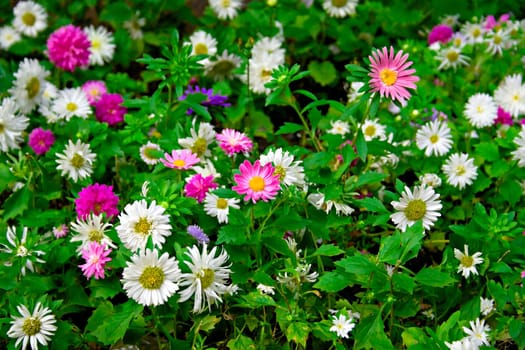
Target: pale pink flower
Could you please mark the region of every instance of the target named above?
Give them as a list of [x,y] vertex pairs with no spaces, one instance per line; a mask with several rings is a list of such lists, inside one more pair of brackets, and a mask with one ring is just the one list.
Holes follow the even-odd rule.
[[190,169],[193,165],[197,164],[200,160],[195,154],[190,151],[192,150],[182,149],[183,150],[177,149],[179,150],[173,150],[171,154],[167,153],[164,154],[164,158],[159,160],[167,167],[181,170],[185,170]]
[[105,82],[96,80],[91,80],[86,82],[82,85],[82,89],[86,95],[90,105],[95,106],[102,96],[108,92]]
[[243,153],[246,155],[252,150],[253,144],[251,140],[245,134],[233,129],[223,129],[221,133],[217,134],[216,138],[220,146],[228,156],[232,156],[237,153]]
[[82,269],[84,274],[88,279],[94,276],[96,280],[97,279],[104,279],[105,270],[104,269],[106,263],[112,260],[109,256],[112,250],[108,248],[106,250],[106,245],[93,241],[82,250],[82,258],[85,259],[86,263],[78,266]]

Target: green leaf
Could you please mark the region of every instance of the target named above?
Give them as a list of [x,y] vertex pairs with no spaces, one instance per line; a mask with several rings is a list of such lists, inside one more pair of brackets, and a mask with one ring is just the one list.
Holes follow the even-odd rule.
[[387,175],[382,173],[372,172],[365,172],[367,173],[360,174],[357,178],[357,180],[354,187],[358,188],[368,184],[376,183],[380,182],[387,177]]
[[6,164],[0,164],[0,193],[7,189],[10,183],[15,181],[17,179],[16,178],[11,172]]
[[285,122],[283,126],[282,125],[276,133],[275,132],[276,135],[287,134],[298,132],[298,131],[303,130],[303,126],[295,123]]
[[200,331],[205,331],[203,332],[208,333],[214,329],[216,324],[220,322],[221,318],[211,315],[205,315],[205,316],[195,321],[194,326],[193,324],[192,329],[196,334]]
[[422,222],[418,221],[412,226],[407,228],[406,232],[402,233],[397,231],[391,236],[382,239],[381,241],[379,253],[379,261],[388,263],[392,265],[397,265],[398,261],[402,264],[411,259],[417,256],[422,244],[423,234],[423,229]]
[[293,341],[297,344],[299,344],[306,348],[306,343],[310,332],[310,328],[308,324],[304,322],[292,322],[288,327],[286,331],[286,336],[289,341]]
[[499,193],[505,201],[509,202],[510,205],[513,206],[520,200],[522,192],[521,186],[515,180],[511,179],[507,179],[501,184]]
[[6,220],[10,219],[22,214],[26,210],[28,209],[30,201],[31,201],[32,193],[27,186],[24,187],[13,193],[8,197],[4,204],[4,208],[3,219]]
[[100,17],[101,21],[111,22],[115,21],[118,22],[123,22],[131,18],[132,14],[131,10],[127,4],[123,2],[113,2],[105,6],[101,12]]
[[335,271],[333,272],[329,272],[322,275],[319,279],[314,285],[314,288],[316,288],[326,292],[337,292],[347,287],[349,279],[348,278],[343,271]]
[[480,155],[486,160],[491,162],[500,159],[500,157],[498,147],[496,143],[492,142],[482,142],[476,145],[475,144],[476,153]]
[[366,209],[367,211],[381,213],[389,213],[389,212],[385,207],[383,203],[383,202],[376,198],[372,197],[367,197],[360,199],[354,201],[360,206],[360,207]]
[[113,344],[123,338],[127,330],[132,319],[138,316],[142,311],[144,307],[131,300],[129,300],[123,304],[118,305],[114,308],[110,302],[103,302],[95,311],[88,321],[88,325],[86,329],[91,331],[94,336],[101,342],[106,345]]
[[91,279],[89,286],[92,292],[90,297],[99,298],[103,298],[105,299],[113,297],[119,293],[122,289],[120,281],[117,279],[111,279],[105,278],[107,279],[101,280]]
[[308,66],[308,70],[315,81],[323,86],[333,83],[337,78],[337,71],[334,65],[329,61],[325,61],[321,62],[317,61],[311,61]]
[[225,225],[220,228],[217,239],[217,244],[227,243],[235,245],[242,245],[246,243],[247,239],[245,233],[245,227],[236,225]]
[[424,268],[417,273],[414,279],[421,284],[428,286],[435,287],[443,287],[451,285],[455,282],[455,279],[451,277],[448,273],[443,272],[435,268],[430,267],[428,268]]
[[367,144],[361,129],[359,129],[358,132],[356,142],[356,146],[357,152],[359,156],[362,161],[366,161],[368,150]]
[[317,98],[314,94],[309,91],[301,89],[297,90],[295,90],[294,93],[300,94],[309,98],[315,101]]
[[425,344],[426,342],[427,337],[423,329],[416,327],[409,327],[404,330],[402,334],[403,343],[404,347],[409,348],[414,345],[421,344]]
[[272,297],[268,295],[260,293],[258,290],[249,293],[242,296],[243,301],[239,303],[240,306],[250,308],[256,308],[266,306],[275,306],[276,304]]
[[316,249],[316,251],[311,255],[314,256],[335,256],[344,253],[344,251],[338,247],[332,244],[325,244]]
[[232,339],[228,341],[227,345],[230,350],[236,350],[257,349],[257,347],[251,338],[248,337],[241,334],[236,338]]
[[438,338],[439,339],[443,341],[448,341],[449,339],[449,331],[457,328],[458,323],[460,316],[460,311],[456,311],[450,316],[448,320],[440,325],[437,329],[436,334]]
[[372,349],[393,350],[394,348],[391,342],[385,334],[383,321],[381,316],[381,312],[378,312],[376,316],[363,319],[356,327],[355,344],[353,349],[357,350],[364,349]]
[[335,263],[335,265],[344,268],[348,273],[359,274],[363,274],[367,275],[377,270],[377,266],[372,262],[365,256],[360,254],[359,254],[343,259]]

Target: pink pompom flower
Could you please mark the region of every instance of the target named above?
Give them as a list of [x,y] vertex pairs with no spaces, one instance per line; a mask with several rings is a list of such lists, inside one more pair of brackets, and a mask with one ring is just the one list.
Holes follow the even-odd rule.
[[382,97],[386,97],[403,103],[411,97],[411,93],[406,89],[416,89],[415,82],[419,81],[419,77],[413,75],[416,69],[407,69],[412,65],[412,61],[407,61],[409,55],[399,51],[396,55],[392,46],[389,52],[386,46],[380,50],[376,50],[369,56],[371,72],[368,74],[371,78],[369,82],[372,92],[379,92]]
[[428,36],[428,44],[431,45],[436,42],[440,42],[440,43],[444,44],[450,41],[453,35],[453,31],[451,27],[448,26],[443,24],[440,24],[433,27]]
[[124,120],[124,116],[127,112],[127,108],[121,105],[124,101],[123,97],[119,94],[103,94],[95,106],[95,114],[98,121],[107,123],[110,125],[115,125]]
[[95,184],[87,186],[78,193],[79,197],[75,201],[76,211],[79,218],[84,219],[91,213],[98,215],[102,213],[105,213],[107,217],[114,217],[118,215],[119,211],[117,207],[119,198],[113,192],[113,186],[95,183]]
[[216,138],[220,146],[228,156],[232,156],[238,153],[243,153],[246,155],[252,150],[253,144],[251,140],[245,134],[233,129],[223,129],[221,133],[216,135]]
[[90,105],[95,106],[102,96],[108,92],[105,82],[96,80],[91,80],[86,82],[82,85],[82,89],[86,95]]
[[45,130],[41,128],[36,128],[29,134],[28,141],[29,145],[37,155],[41,155],[46,153],[51,147],[55,143],[55,138],[53,132],[49,130]]
[[495,119],[494,124],[500,124],[513,126],[514,122],[512,115],[509,112],[505,111],[502,107],[498,106],[497,113],[497,118]]
[[280,188],[279,174],[274,174],[275,169],[271,163],[266,163],[263,167],[257,159],[253,165],[246,159],[240,166],[240,173],[234,175],[234,179],[237,185],[233,186],[232,189],[238,193],[245,195],[244,199],[245,201],[252,200],[253,203],[261,199],[265,201],[271,200],[275,198]]
[[194,174],[185,186],[184,191],[186,196],[194,198],[200,203],[204,200],[209,190],[217,188],[218,185],[214,181],[213,175],[211,175],[204,177],[200,174]]
[[200,160],[196,155],[189,150],[185,149],[180,149],[176,150],[173,150],[171,154],[167,153],[164,154],[164,158],[159,160],[167,167],[181,170],[185,170],[190,169],[193,165],[197,164]]
[[88,38],[87,34],[80,28],[73,25],[68,25],[61,27],[52,33],[47,40],[47,54],[51,62],[57,67],[64,70],[73,72],[77,68],[86,68],[89,64],[89,60],[91,43]]
[[97,279],[104,279],[105,275],[105,270],[104,270],[106,263],[112,260],[108,255],[113,251],[109,248],[106,249],[106,245],[93,241],[86,246],[82,251],[82,257],[85,261],[85,264],[78,266],[81,268],[84,275],[88,279],[94,276],[96,280]]

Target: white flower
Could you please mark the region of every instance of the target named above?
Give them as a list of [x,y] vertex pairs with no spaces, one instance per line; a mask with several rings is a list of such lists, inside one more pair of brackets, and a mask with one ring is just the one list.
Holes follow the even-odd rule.
[[522,74],[515,74],[507,76],[494,92],[494,99],[496,103],[515,118],[525,113],[525,84],[522,84]]
[[434,120],[423,125],[416,133],[416,143],[418,148],[425,151],[425,156],[429,157],[430,155],[442,156],[449,152],[452,146],[452,139],[450,129],[447,124],[438,120]]
[[360,89],[364,86],[364,82],[352,82],[349,89],[347,94],[348,102],[349,103],[356,101],[359,98],[365,93],[363,92],[359,92]]
[[448,15],[444,16],[441,20],[441,23],[446,25],[452,28],[458,24],[459,14],[455,14],[453,15]]
[[468,247],[465,243],[464,248],[464,252],[462,252],[458,249],[454,248],[454,257],[460,261],[458,268],[458,273],[461,273],[465,278],[469,277],[471,273],[477,276],[478,272],[476,266],[477,265],[483,263],[484,259],[481,258],[482,252],[477,252],[472,255],[469,255]]
[[452,46],[441,49],[435,57],[440,63],[438,70],[453,68],[455,70],[461,65],[468,66],[470,58],[462,54],[461,50],[462,49],[454,46]]
[[521,167],[525,167],[525,129],[523,126],[520,132],[516,138],[514,139],[514,143],[518,146],[516,150],[512,151],[513,159],[518,161],[518,166]]
[[283,152],[282,148],[278,148],[276,151],[271,150],[265,155],[260,155],[260,164],[263,166],[268,163],[272,163],[275,169],[273,173],[279,175],[279,180],[282,185],[290,186],[294,185],[302,187],[305,183],[304,168],[300,165],[302,161],[294,161],[294,157],[287,151]]
[[19,144],[23,139],[22,134],[29,124],[29,120],[26,116],[17,114],[17,106],[12,98],[4,98],[0,107],[0,150],[3,152],[7,152],[11,149],[19,149]]
[[198,131],[195,130],[195,125],[190,131],[192,137],[180,138],[178,141],[180,146],[190,150],[200,158],[202,163],[207,158],[211,156],[211,153],[208,147],[211,143],[215,141],[216,133],[212,125],[202,121],[198,127]]
[[335,316],[335,315],[331,317],[333,317],[332,324],[330,331],[336,333],[338,337],[344,338],[348,338],[348,333],[352,331],[355,326],[355,323],[354,323],[352,318],[348,318],[344,315]]
[[25,58],[19,65],[18,70],[14,74],[15,79],[13,85],[9,90],[10,93],[16,101],[20,112],[25,114],[29,113],[41,102],[43,90],[46,83],[45,79],[49,76],[50,72],[40,65],[39,60]]
[[124,289],[127,295],[138,303],[145,306],[155,306],[164,304],[173,294],[179,290],[179,283],[181,276],[181,271],[175,258],[170,256],[165,252],[159,258],[157,250],[146,249],[146,250],[132,256],[131,261],[127,263],[127,267],[123,271],[123,277],[121,280]]
[[268,295],[274,295],[275,293],[274,288],[275,290],[275,287],[269,286],[262,284],[258,284],[256,288],[258,289],[260,293]]
[[472,158],[469,158],[467,154],[463,153],[455,153],[450,156],[442,167],[442,170],[445,174],[447,178],[447,183],[455,187],[459,187],[459,189],[463,189],[467,185],[471,185],[477,176],[477,166],[475,166]]
[[500,31],[493,32],[487,36],[484,40],[488,46],[486,51],[492,55],[496,55],[497,54],[501,56],[503,49],[507,48],[511,46],[510,33],[508,30],[498,30]]
[[234,70],[240,67],[241,63],[241,59],[238,55],[231,54],[225,49],[221,54],[210,59],[205,66],[205,74],[210,77],[216,81],[227,79],[232,79],[234,76]]
[[[216,54],[217,50],[217,40],[207,33],[202,30],[198,30],[192,34],[189,38],[192,46],[192,50],[191,55],[205,55],[212,56]],[[210,61],[206,58],[202,60],[200,62],[204,64]]]
[[11,338],[16,338],[15,347],[22,344],[22,349],[25,350],[29,344],[32,350],[37,350],[39,344],[47,346],[49,341],[54,334],[57,328],[55,325],[56,321],[55,317],[52,312],[48,307],[43,307],[39,301],[31,314],[25,305],[18,305],[17,309],[21,317],[13,316],[12,326],[10,328],[7,332],[7,336]]
[[108,246],[114,249],[118,248],[105,233],[112,225],[109,223],[103,221],[103,215],[96,215],[92,213],[84,219],[78,218],[76,222],[71,222],[71,229],[79,234],[71,236],[71,242],[76,242],[80,241],[82,243],[77,248],[77,253],[79,253],[88,245],[92,242],[96,242],[100,244]]
[[356,13],[356,8],[358,1],[356,0],[324,0],[322,5],[325,11],[332,17],[342,18]]
[[88,26],[90,27],[84,28],[84,32],[87,34],[88,38],[91,43],[90,49],[89,64],[92,65],[102,65],[108,62],[113,58],[115,47],[113,36],[105,27],[101,26],[96,28],[92,25]]
[[[24,277],[26,273],[26,267],[31,273],[35,271],[34,263],[44,263],[46,262],[38,257],[46,254],[43,251],[34,249],[32,242],[28,241],[28,227],[23,227],[22,237],[19,240],[16,231],[16,227],[12,226],[7,228],[6,235],[7,241],[12,247],[12,248],[4,244],[0,244],[0,252],[13,255],[14,259],[22,260],[21,269],[21,273]],[[3,263],[6,266],[12,266],[12,261],[7,261]]]
[[480,43],[484,42],[483,41],[483,35],[485,31],[481,25],[477,23],[473,23],[467,22],[463,26],[461,31],[464,35],[467,42],[471,44]]
[[450,40],[450,42],[454,47],[459,49],[461,50],[466,44],[465,36],[460,32],[457,32],[453,34]]
[[430,186],[435,188],[440,187],[442,182],[440,177],[436,174],[432,173],[425,173],[424,175],[420,176],[420,178],[419,179],[422,185]]
[[63,154],[59,153],[56,154],[57,158],[56,162],[58,163],[57,170],[61,170],[61,175],[64,176],[66,175],[75,182],[88,177],[92,174],[93,168],[93,164],[96,158],[96,154],[92,153],[90,149],[90,145],[78,140],[74,143],[70,140],[68,140],[68,144],[65,149]]
[[422,185],[414,188],[413,192],[406,186],[399,201],[392,201],[391,204],[397,212],[391,215],[391,220],[395,223],[397,228],[404,232],[408,226],[412,226],[417,220],[422,220],[424,229],[429,229],[437,219],[441,215],[439,211],[442,207],[441,201],[439,199],[439,194],[435,192],[433,188]]
[[150,165],[154,165],[160,162],[160,159],[163,155],[162,151],[159,145],[148,141],[147,144],[141,146],[139,150],[139,154],[141,158],[145,163]]
[[495,300],[491,299],[480,297],[480,311],[482,315],[486,316],[490,314],[494,309],[494,301]]
[[19,33],[11,26],[4,26],[0,28],[0,48],[7,50],[14,44],[20,41],[21,37]]
[[478,350],[479,347],[472,342],[469,338],[463,338],[463,339],[449,343],[450,342],[445,342],[446,346],[451,350]]
[[228,288],[227,284],[231,271],[229,267],[231,265],[226,265],[228,258],[228,254],[223,249],[216,258],[217,247],[213,247],[209,254],[207,251],[207,244],[202,244],[202,254],[199,250],[199,247],[194,245],[185,253],[190,257],[191,261],[185,261],[186,265],[191,269],[191,273],[183,273],[180,287],[187,287],[180,292],[180,297],[179,302],[183,302],[188,300],[194,295],[194,301],[193,312],[196,313],[204,311],[207,305],[208,310],[211,310],[212,305],[222,301],[221,296],[227,292]]
[[224,20],[231,19],[235,18],[238,14],[237,12],[243,4],[241,0],[209,0],[210,7],[214,11],[218,18]]
[[431,308],[423,311],[422,310],[422,314],[426,316],[428,318],[432,320],[436,317],[435,316],[432,309]]
[[118,235],[124,246],[134,252],[140,249],[144,250],[148,241],[149,237],[151,237],[152,242],[155,247],[161,248],[165,241],[165,237],[171,236],[171,227],[169,216],[165,214],[165,208],[156,204],[156,200],[149,205],[144,199],[126,205],[123,211],[119,216],[120,223],[116,228]]
[[331,129],[327,130],[327,133],[337,135],[341,135],[343,136],[350,132],[350,128],[349,123],[341,120],[337,120],[335,121],[330,121],[331,127]]
[[240,209],[238,204],[240,200],[237,198],[222,198],[212,193],[207,192],[204,202],[204,206],[205,212],[209,215],[213,217],[217,217],[218,223],[228,223],[229,208],[231,207],[236,209]]
[[256,41],[254,45],[251,50],[251,55],[254,62],[260,63],[268,61],[272,61],[275,66],[280,65],[284,63],[285,59],[285,50],[281,47],[283,43],[282,38],[276,36],[272,37],[263,37]]
[[491,331],[489,325],[485,325],[485,320],[481,320],[477,317],[475,321],[470,321],[470,328],[463,327],[463,331],[467,334],[468,338],[474,345],[478,346],[485,345],[489,346],[490,344],[488,340],[488,336],[487,332]]
[[36,37],[38,33],[47,28],[47,14],[44,8],[40,5],[32,1],[19,1],[13,10],[14,16],[13,25],[18,32],[31,37]]
[[361,127],[362,132],[364,137],[366,141],[370,141],[374,139],[385,140],[386,138],[386,131],[385,126],[379,123],[378,123],[377,119],[372,119],[374,120],[365,120],[365,121]]
[[133,17],[129,20],[128,20],[123,23],[123,27],[127,29],[129,33],[131,38],[135,40],[142,39],[143,37],[142,27],[144,27],[146,23],[145,19],[140,17],[140,13],[141,12],[137,11],[134,17]]
[[478,93],[471,96],[468,101],[465,107],[464,113],[467,118],[472,125],[479,128],[493,125],[494,122],[497,117],[497,106],[494,100],[490,95],[483,93]]
[[51,109],[56,114],[59,119],[64,119],[68,121],[74,116],[76,116],[85,119],[92,113],[87,97],[80,87],[76,88],[69,88],[59,91],[57,98],[53,102]]
[[318,193],[313,193],[307,196],[307,200],[319,210],[324,210],[328,214],[333,207],[335,207],[336,213],[338,216],[342,214],[344,215],[348,215],[352,214],[355,210],[348,205],[343,203],[332,200],[325,200],[324,194]]

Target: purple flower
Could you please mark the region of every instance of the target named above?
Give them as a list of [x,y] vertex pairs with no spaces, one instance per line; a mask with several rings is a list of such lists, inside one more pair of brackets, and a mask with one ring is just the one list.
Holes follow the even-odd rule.
[[45,130],[41,128],[35,128],[29,135],[28,143],[29,145],[37,155],[41,155],[46,153],[48,151],[55,141],[55,138],[51,130]]
[[428,44],[431,45],[436,42],[439,42],[443,44],[447,43],[451,38],[453,34],[453,29],[448,26],[443,24],[439,24],[432,28],[431,32],[429,33],[428,40]]
[[[192,86],[194,85],[189,85],[187,90],[185,92],[178,100],[184,100],[190,95],[198,93],[203,94],[207,96],[206,100],[200,102],[201,105],[206,107],[211,106],[216,106],[227,107],[231,105],[231,104],[227,102],[228,96],[218,95],[213,95],[213,89],[200,88],[198,85]],[[189,108],[187,114],[192,114],[193,110]]]
[[198,225],[191,225],[187,227],[187,232],[193,237],[200,243],[209,243],[209,238]]
[[124,120],[124,116],[127,112],[127,108],[121,105],[125,101],[120,94],[103,94],[98,101],[95,106],[96,110],[95,112],[97,120],[101,122],[105,122],[110,125],[114,125]]

